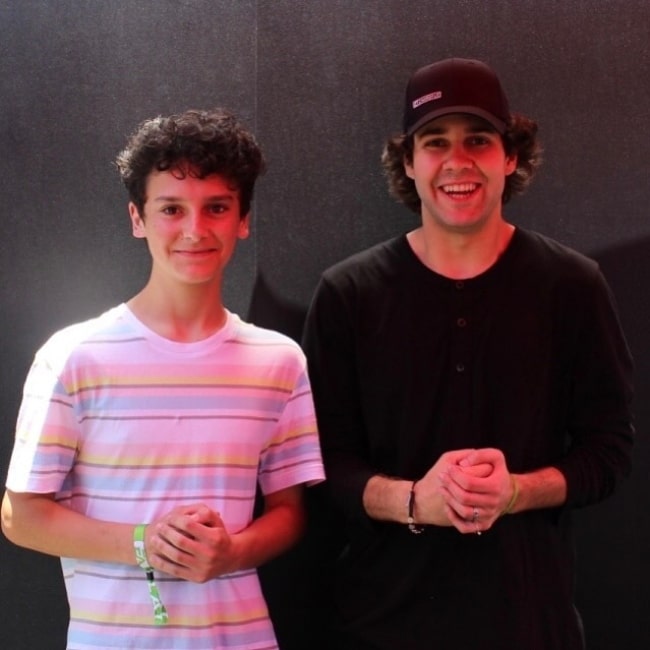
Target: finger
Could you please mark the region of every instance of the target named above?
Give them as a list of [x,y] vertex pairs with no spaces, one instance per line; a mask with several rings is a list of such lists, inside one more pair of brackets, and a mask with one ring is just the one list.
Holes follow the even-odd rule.
[[155,552],[152,555],[149,559],[152,566],[156,571],[160,571],[183,579],[189,579],[191,572],[191,568],[185,564],[183,564],[184,557],[172,557],[175,551],[171,551],[171,556],[163,553]]
[[460,464],[463,460],[469,457],[476,450],[472,448],[467,449],[453,450],[443,453],[439,459],[440,466],[443,467],[452,465],[456,465]]
[[476,533],[477,524],[471,520],[469,521],[465,518],[459,515],[459,513],[452,508],[448,506],[446,508],[446,514],[450,522],[457,530],[463,534]]
[[463,491],[458,492],[454,485],[449,488],[441,485],[440,494],[445,505],[452,509],[460,519],[470,519],[472,515],[474,504],[467,499],[467,494]]
[[464,534],[472,534],[481,535],[492,527],[493,520],[485,516],[481,509],[477,507],[473,507],[468,510],[464,508],[463,513],[470,515],[464,516],[456,510],[451,507],[447,513],[448,519],[457,530]]
[[156,528],[157,540],[154,538],[154,547],[162,554],[169,557],[173,556],[176,557],[176,553],[171,553],[170,549],[174,549],[175,552],[181,552],[187,554],[191,554],[193,549],[196,544],[195,539],[191,532],[187,528],[187,517],[183,518],[177,518],[168,523],[164,522],[159,523]]
[[472,450],[463,458],[459,460],[458,464],[463,467],[464,467],[486,463],[494,466],[506,463],[505,459],[501,450],[494,448],[482,448]]
[[[483,464],[470,467],[453,466],[449,468],[447,474],[449,481],[468,493],[473,494],[488,494],[494,491],[494,470],[493,465]],[[475,467],[476,472],[472,471]]]
[[185,505],[175,507],[170,511],[168,516],[182,516],[193,515],[200,512],[207,507],[204,503],[198,502]]
[[494,465],[490,463],[481,463],[474,465],[459,465],[459,466],[465,474],[475,477],[481,478],[485,478],[489,476],[493,473],[494,469]]
[[478,509],[480,518],[483,522],[491,522],[499,515],[494,505],[495,501],[491,494],[483,494],[476,492],[469,492],[460,488],[451,481],[448,486],[441,485],[439,492],[445,504],[452,509],[456,513],[458,517],[466,521],[471,521],[474,517],[475,513],[475,509]]
[[208,528],[221,528],[226,527],[219,512],[212,509],[207,506],[203,506],[200,510],[195,513],[190,519],[188,525],[196,524]]
[[445,473],[440,475],[440,483],[439,492],[445,502],[455,509],[461,517],[464,517],[464,510],[473,505],[477,498],[474,492],[469,491],[449,474]]
[[181,551],[172,545],[162,542],[154,547],[149,557],[149,560],[154,569],[164,571],[178,576],[182,570],[189,570],[191,556]]
[[459,518],[468,523],[475,523],[479,518],[482,510],[479,506],[457,503],[453,505],[450,502],[450,505]]

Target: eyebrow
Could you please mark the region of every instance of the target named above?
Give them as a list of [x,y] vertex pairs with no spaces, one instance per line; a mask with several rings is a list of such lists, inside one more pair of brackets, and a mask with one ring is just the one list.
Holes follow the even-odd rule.
[[[204,202],[225,201],[234,201],[236,197],[234,193],[228,193],[224,194],[219,194],[205,197]],[[150,201],[163,202],[182,202],[188,200],[181,197],[162,195],[163,196],[152,197]]]

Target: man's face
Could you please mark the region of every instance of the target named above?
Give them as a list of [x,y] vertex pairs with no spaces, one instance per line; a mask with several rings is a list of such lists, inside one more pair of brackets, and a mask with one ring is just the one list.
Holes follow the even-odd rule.
[[214,174],[202,179],[195,178],[187,174],[181,174],[173,171],[151,172],[147,182],[144,215],[140,215],[135,205],[129,204],[134,237],[146,239],[153,259],[152,279],[168,283],[193,284],[220,284],[224,269],[232,255],[237,239],[247,238],[249,231],[249,216],[240,217],[240,193],[221,175]]
[[433,225],[446,231],[469,233],[481,230],[487,222],[501,217],[502,197],[506,176],[514,172],[516,168],[516,158],[506,156],[500,135],[484,120],[466,114],[453,114],[438,118],[425,125],[414,134],[413,160],[404,162],[406,174],[413,179],[422,202],[422,221],[430,220]]

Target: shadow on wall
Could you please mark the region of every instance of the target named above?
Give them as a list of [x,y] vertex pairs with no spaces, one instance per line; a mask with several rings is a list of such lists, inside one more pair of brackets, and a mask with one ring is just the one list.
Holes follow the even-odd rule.
[[[308,522],[306,535],[296,547],[259,569],[260,579],[277,635],[281,650],[328,650],[333,647],[328,639],[331,604],[330,594],[333,563],[341,547],[340,533],[343,527],[333,512],[326,504],[320,486],[306,489],[306,502]],[[258,273],[254,285],[247,320],[259,326],[279,331],[300,343],[308,305],[300,305],[287,300],[272,289],[262,273]],[[262,505],[261,498],[258,493],[256,512],[260,513]]]
[[647,435],[650,425],[650,306],[650,237],[596,252],[592,255],[599,263],[615,295],[622,324],[634,358],[636,394],[634,404],[636,435],[632,474],[613,497],[598,505],[577,512],[575,518],[578,573],[577,603],[583,615],[589,650],[609,650],[613,648],[633,648],[650,647],[650,631],[645,624],[650,588],[650,569],[646,558],[650,545],[650,521],[647,514],[650,509],[650,440]]
[[[592,254],[600,265],[616,297],[622,322],[636,365],[636,392],[635,411],[637,436],[633,475],[612,498],[601,504],[575,512],[577,560],[577,605],[583,616],[590,650],[609,650],[613,648],[650,647],[650,633],[641,623],[647,615],[642,610],[650,597],[650,572],[644,559],[650,544],[650,520],[645,516],[650,509],[650,480],[643,468],[650,466],[650,444],[645,434],[650,426],[650,344],[647,339],[650,331],[650,291],[646,280],[650,277],[650,237]],[[328,582],[334,557],[340,548],[340,539],[331,531],[340,530],[333,514],[325,508],[318,489],[310,489],[308,505],[311,525],[307,536],[296,549],[263,568],[260,575],[283,650],[300,650],[305,647],[324,648],[328,616]],[[254,286],[248,319],[258,325],[280,331],[300,342],[307,306],[293,304],[271,289],[260,272]],[[312,634],[319,629],[323,634]]]
[[300,344],[300,342],[308,305],[298,305],[286,299],[271,288],[262,272],[258,271],[253,288],[247,320],[259,326],[275,330],[284,333]]

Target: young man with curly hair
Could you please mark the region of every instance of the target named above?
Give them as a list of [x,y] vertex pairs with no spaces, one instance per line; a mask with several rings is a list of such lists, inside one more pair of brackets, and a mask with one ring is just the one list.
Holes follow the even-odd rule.
[[503,217],[503,203],[526,188],[541,159],[535,122],[511,111],[497,75],[485,64],[476,60],[446,59],[417,70],[407,84],[403,132],[387,141],[382,160],[391,193],[422,218],[419,227],[339,263],[323,274],[308,314],[304,338],[327,472],[326,493],[344,519],[346,547],[337,562],[333,586],[337,619],[332,647],[341,650],[429,650],[436,647],[458,650],[578,650],[584,647],[581,622],[573,603],[574,570],[568,511],[606,498],[629,471],[633,431],[630,409],[632,391],[631,360],[609,289],[596,263],[546,237],[511,224]]
[[[26,382],[2,510],[3,530],[10,541],[62,559],[70,610],[67,649],[132,648],[150,650],[161,648],[263,650],[278,648],[255,568],[292,546],[304,527],[302,485],[322,481],[323,471],[305,359],[299,347],[283,335],[247,324],[222,304],[223,273],[239,239],[247,238],[254,185],[265,163],[255,138],[228,111],[192,111],[146,121],[137,128],[116,163],[130,198],[129,211],[133,236],[146,240],[152,260],[150,278],[139,294],[97,318],[60,330],[38,351]],[[257,485],[265,501],[262,515],[253,517]]]

